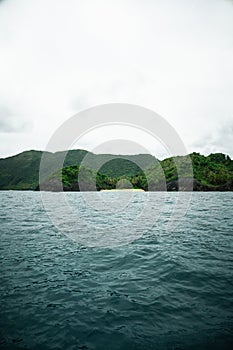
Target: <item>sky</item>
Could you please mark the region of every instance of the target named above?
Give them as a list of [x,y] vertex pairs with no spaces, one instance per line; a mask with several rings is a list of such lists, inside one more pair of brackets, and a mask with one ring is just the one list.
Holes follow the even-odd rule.
[[[180,136],[189,152],[195,151],[204,154],[215,152],[223,152],[233,157],[233,0],[113,0],[0,0],[0,157],[6,157],[30,149],[44,150],[49,140],[57,128],[73,115],[87,108],[106,103],[127,103],[139,105],[151,109],[167,120],[175,129]],[[106,150],[100,145],[108,140],[120,137],[127,138],[129,134],[158,157],[163,158],[166,154],[162,148],[144,135],[139,135],[132,130],[108,130],[97,130],[87,135],[74,146],[90,150],[97,144],[102,151]]]

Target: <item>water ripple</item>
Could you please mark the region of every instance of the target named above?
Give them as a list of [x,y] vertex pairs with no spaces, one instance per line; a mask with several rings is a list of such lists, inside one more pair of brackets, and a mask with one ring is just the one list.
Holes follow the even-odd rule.
[[[108,248],[89,248],[70,240],[52,225],[40,199],[39,192],[0,192],[2,206],[0,210],[1,231],[0,264],[1,271],[0,280],[1,310],[0,327],[0,349],[111,349],[171,349],[231,349],[233,342],[233,250],[232,193],[194,193],[189,210],[178,227],[173,232],[167,232],[164,227],[168,213],[176,195],[172,193],[166,197],[165,210],[159,221],[139,238],[124,246]],[[96,216],[91,219],[103,227],[107,224],[103,218]],[[79,202],[80,193],[72,193],[72,203]],[[134,207],[131,206],[128,220],[134,224],[132,217]],[[134,209],[138,212],[139,193]],[[127,212],[122,216],[118,213],[118,220],[126,218]],[[153,213],[146,215],[153,220]],[[88,215],[83,207],[82,215]]]

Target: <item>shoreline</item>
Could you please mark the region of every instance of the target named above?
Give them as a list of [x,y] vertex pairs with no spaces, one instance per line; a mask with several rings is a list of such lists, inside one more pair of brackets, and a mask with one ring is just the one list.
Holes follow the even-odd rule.
[[134,192],[145,192],[145,190],[141,189],[102,189],[98,192],[119,192],[117,191],[121,192],[119,191]]

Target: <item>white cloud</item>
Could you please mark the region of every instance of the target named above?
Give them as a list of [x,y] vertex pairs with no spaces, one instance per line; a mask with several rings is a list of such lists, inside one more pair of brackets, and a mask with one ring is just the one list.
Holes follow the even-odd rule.
[[[25,120],[33,125],[33,129],[24,129],[24,135],[15,136],[6,128],[2,128],[0,156],[5,156],[27,149],[44,148],[50,136],[61,123],[78,111],[97,104],[112,102],[124,102],[138,104],[151,109],[165,117],[176,129],[183,139],[190,151],[196,150],[197,145],[204,144],[197,149],[206,153],[211,136],[216,134],[221,124],[228,125],[233,119],[233,44],[232,40],[233,28],[233,5],[230,1],[220,0],[211,0],[190,2],[183,0],[174,1],[170,0],[123,1],[59,0],[21,0],[17,1],[5,0],[0,5],[0,103],[10,110],[14,110],[18,125],[22,125]],[[219,138],[215,138],[215,149],[223,149],[233,157],[233,152],[230,142]]]

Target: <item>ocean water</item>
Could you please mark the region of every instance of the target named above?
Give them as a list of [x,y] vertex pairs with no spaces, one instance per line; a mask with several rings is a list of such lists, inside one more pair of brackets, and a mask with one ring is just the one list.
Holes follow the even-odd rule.
[[[152,193],[151,200],[155,204],[148,207],[144,216],[140,217],[140,210],[146,199],[147,193],[135,193],[129,204],[125,199],[125,194],[118,194],[118,202],[114,203],[114,193],[99,194],[98,201],[103,199],[101,208],[90,209],[80,193],[65,193],[66,199],[79,221],[75,223],[73,217],[61,213],[58,225],[51,218],[51,214],[42,201],[40,192],[2,191],[0,195],[0,240],[0,349],[63,349],[67,350],[86,349],[110,350],[121,349],[127,350],[156,349],[233,349],[233,193],[193,193],[187,211],[167,230],[171,210],[177,198],[178,193]],[[62,206],[57,193],[49,193],[54,207]],[[93,206],[97,199],[93,196],[90,200]],[[158,215],[161,202],[165,202]],[[190,195],[183,193],[183,200]]]

